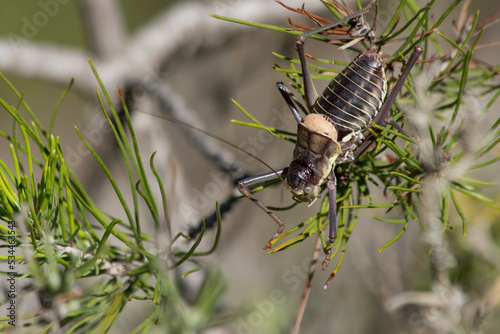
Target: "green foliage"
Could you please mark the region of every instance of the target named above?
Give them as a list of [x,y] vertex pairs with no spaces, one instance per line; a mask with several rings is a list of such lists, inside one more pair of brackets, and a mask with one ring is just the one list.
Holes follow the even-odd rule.
[[[1,136],[9,142],[12,161],[0,161],[0,237],[4,250],[15,257],[15,262],[2,275],[16,275],[18,304],[22,297],[21,286],[30,286],[42,302],[41,307],[31,309],[34,313],[22,319],[18,307],[16,325],[24,330],[45,331],[60,330],[66,333],[82,332],[103,333],[109,330],[124,307],[133,300],[152,311],[133,332],[145,332],[154,325],[178,333],[197,331],[220,321],[215,311],[225,286],[219,274],[213,270],[208,272],[194,302],[187,302],[180,284],[173,274],[173,270],[186,263],[191,263],[190,269],[184,276],[201,268],[198,258],[212,253],[218,242],[220,230],[220,214],[218,218],[218,234],[211,250],[201,252],[197,249],[203,237],[204,227],[188,251],[182,251],[173,245],[177,239],[188,239],[183,233],[173,234],[167,210],[167,195],[154,164],[154,154],[150,157],[149,168],[154,176],[153,183],[148,177],[126,106],[122,98],[122,105],[128,129],[123,127],[117,112],[92,63],[91,65],[102,91],[97,96],[104,116],[107,120],[120,150],[128,180],[128,189],[121,189],[108,168],[77,128],[78,136],[104,172],[124,212],[123,217],[114,218],[93,202],[68,165],[58,137],[52,133],[54,118],[61,101],[73,83],[69,85],[54,110],[49,129],[44,128],[19,91],[1,74],[1,79],[18,98],[18,106],[12,106],[0,98],[0,103],[14,120],[11,134],[0,129]],[[160,240],[141,231],[140,208],[147,213]],[[159,204],[153,195],[154,186],[162,196]],[[1,319],[5,321],[0,327],[3,331],[9,328],[8,319]],[[12,257],[1,255],[0,259],[6,264]],[[2,308],[11,302],[7,299],[2,302]],[[56,314],[52,318],[46,314]]]
[[[346,243],[353,230],[360,209],[385,208],[389,211],[398,208],[401,219],[374,218],[380,221],[401,225],[401,232],[391,238],[380,248],[381,252],[405,233],[410,222],[417,221],[424,227],[421,214],[427,210],[422,195],[427,180],[435,179],[440,182],[438,215],[444,229],[452,229],[456,223],[452,217],[453,210],[459,215],[464,236],[466,232],[466,217],[457,197],[462,194],[496,209],[500,207],[480,192],[480,188],[491,184],[474,178],[471,171],[485,167],[500,160],[490,154],[500,141],[500,117],[493,121],[491,127],[478,143],[471,143],[471,133],[480,121],[493,117],[491,107],[500,94],[500,86],[491,82],[499,74],[497,69],[485,65],[474,59],[473,54],[483,32],[482,24],[478,25],[478,12],[471,19],[471,26],[463,29],[458,37],[452,38],[437,30],[460,1],[455,1],[440,14],[431,13],[435,0],[420,9],[416,1],[402,1],[387,25],[378,28],[382,33],[374,42],[384,53],[388,52],[385,45],[396,43],[398,47],[385,61],[390,87],[397,79],[397,73],[392,70],[397,63],[405,63],[404,57],[410,54],[416,45],[423,45],[424,53],[391,110],[391,117],[403,128],[407,119],[411,119],[411,132],[416,134],[416,140],[401,133],[390,125],[383,127],[373,124],[370,130],[375,137],[374,148],[359,158],[355,163],[338,165],[336,172],[340,177],[337,188],[337,200],[339,236],[334,244],[331,259],[341,250],[341,255],[332,273],[337,272],[342,262]],[[299,244],[308,237],[321,232],[326,228],[329,207],[327,199],[328,193],[324,187],[324,199],[320,210],[310,218],[284,233],[276,241],[286,237],[292,238],[275,246],[271,252],[277,252]],[[319,59],[311,56],[309,67],[313,78],[330,81],[345,65],[332,60]],[[276,54],[278,60],[288,62],[289,69],[277,64],[275,69],[286,76],[295,90],[304,98],[299,60]],[[237,104],[238,108],[249,118],[250,122],[234,121],[239,124],[263,129],[273,135],[294,142],[295,136],[283,130],[266,126],[252,116],[250,112]],[[273,26],[216,16],[220,19],[236,23],[297,35],[303,33],[304,27],[297,29]],[[470,112],[474,101],[469,91],[488,101],[484,109],[474,114]],[[383,190],[386,198],[383,202],[371,195],[375,187]],[[310,37],[323,42],[332,42],[326,34]],[[323,2],[337,17],[341,14],[329,3]],[[361,44],[359,51],[349,45],[350,49],[360,52],[368,46]],[[341,68],[327,68],[321,64],[333,64]],[[338,45],[345,45],[348,41],[343,43],[335,41]],[[328,247],[322,238],[325,251]],[[429,57],[437,54],[437,58]]]

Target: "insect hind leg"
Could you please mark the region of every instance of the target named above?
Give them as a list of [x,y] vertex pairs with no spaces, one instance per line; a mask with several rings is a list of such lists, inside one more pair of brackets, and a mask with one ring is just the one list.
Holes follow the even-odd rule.
[[[411,70],[414,66],[420,56],[423,52],[423,48],[419,45],[417,45],[412,53],[409,58],[407,63],[394,87],[376,116],[373,120],[373,123],[377,125],[384,126],[390,123],[396,124],[394,120],[388,116],[389,112],[407,77]],[[370,135],[354,152],[353,160],[355,160],[364,153],[364,152],[373,141],[373,137]],[[398,130],[411,138],[398,124],[397,126]]]
[[373,122],[378,125],[387,124],[391,121],[387,117],[390,109],[401,89],[408,75],[418,59],[423,52],[423,48],[419,45],[417,45],[411,55],[396,84],[375,118],[374,117]]

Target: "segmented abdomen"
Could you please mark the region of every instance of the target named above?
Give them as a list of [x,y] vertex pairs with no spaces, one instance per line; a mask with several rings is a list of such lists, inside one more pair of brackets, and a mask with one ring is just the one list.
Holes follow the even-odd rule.
[[338,141],[340,142],[344,138],[349,139],[351,135],[364,130],[379,111],[385,98],[387,89],[387,84],[383,67],[383,62],[376,52],[368,51],[359,55],[340,73],[333,79],[318,100],[314,107],[315,112],[328,115],[336,126],[339,134]]

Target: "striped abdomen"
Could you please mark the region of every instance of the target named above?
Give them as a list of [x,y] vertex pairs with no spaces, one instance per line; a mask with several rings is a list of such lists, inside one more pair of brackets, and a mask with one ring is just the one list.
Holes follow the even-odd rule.
[[328,115],[336,126],[338,131],[339,136],[338,141],[348,141],[352,135],[364,130],[374,118],[380,109],[386,96],[387,84],[383,67],[383,62],[376,52],[369,51],[360,54],[340,73],[333,79],[323,93],[318,99],[314,107],[315,112]]

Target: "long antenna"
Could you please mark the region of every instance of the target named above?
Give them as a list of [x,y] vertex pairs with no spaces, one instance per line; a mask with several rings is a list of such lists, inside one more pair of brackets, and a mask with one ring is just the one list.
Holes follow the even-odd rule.
[[199,132],[228,145],[253,158],[261,163],[274,173],[281,181],[284,185],[288,187],[287,183],[283,179],[279,173],[268,164],[256,156],[237,146],[225,139],[209,132],[187,123],[167,116],[140,110],[139,112],[143,113],[159,118],[164,119],[170,122],[184,126],[191,129]]

